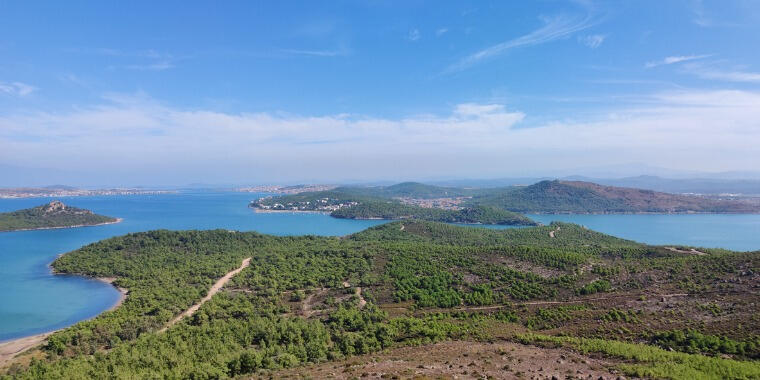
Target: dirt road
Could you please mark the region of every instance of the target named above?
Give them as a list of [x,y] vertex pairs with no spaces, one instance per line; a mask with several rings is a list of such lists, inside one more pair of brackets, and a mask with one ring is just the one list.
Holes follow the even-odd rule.
[[250,265],[251,258],[247,258],[242,261],[242,263],[240,267],[229,272],[217,281],[210,289],[207,295],[198,302],[170,321],[167,326],[159,331],[163,331],[180,321],[183,317],[191,316],[206,302],[210,300],[219,290],[237,274]]

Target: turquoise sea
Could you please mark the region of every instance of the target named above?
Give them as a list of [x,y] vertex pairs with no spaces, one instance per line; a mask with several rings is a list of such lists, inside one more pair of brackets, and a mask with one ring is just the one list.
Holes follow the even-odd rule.
[[[325,214],[302,213],[254,213],[246,205],[263,194],[223,192],[188,192],[186,193],[143,196],[108,196],[60,198],[65,204],[88,209],[100,214],[123,218],[122,222],[117,224],[80,228],[9,232],[0,232],[0,334],[0,341],[51,331],[93,317],[112,306],[119,298],[118,292],[110,285],[91,279],[75,276],[52,275],[48,266],[58,255],[106,238],[133,232],[161,229],[223,229],[259,232],[278,235],[346,235],[383,222],[334,219]],[[46,198],[0,199],[0,213],[36,206],[53,200]]]
[[[80,228],[0,233],[0,341],[55,330],[95,316],[115,303],[120,295],[112,286],[94,280],[75,276],[53,276],[47,266],[58,255],[99,240],[128,233],[156,229],[224,229],[259,232],[278,235],[346,235],[384,222],[335,219],[323,214],[295,213],[255,213],[247,208],[248,201],[265,194],[222,192],[183,192],[178,194],[135,196],[110,196],[62,198],[63,203],[92,210],[96,213],[124,218],[119,224]],[[536,220],[545,223],[555,220],[574,222],[605,233],[653,244],[678,244],[746,250],[760,250],[760,215],[530,215]],[[0,212],[36,206],[52,200],[44,198],[28,199],[0,199]]]
[[571,222],[585,226],[590,229],[623,238],[656,245],[684,245],[711,248],[723,248],[740,251],[751,251],[760,250],[760,215],[756,214],[612,214],[590,215],[544,215],[527,215],[535,220],[547,224],[553,221]]

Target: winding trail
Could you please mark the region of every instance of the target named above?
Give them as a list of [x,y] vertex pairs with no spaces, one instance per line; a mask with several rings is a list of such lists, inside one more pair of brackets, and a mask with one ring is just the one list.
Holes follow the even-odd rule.
[[675,247],[671,247],[669,246],[667,247],[663,247],[666,249],[673,252],[680,253],[695,255],[701,255],[699,256],[707,255],[707,253],[699,251],[693,248],[687,251],[688,250],[682,250]]
[[163,328],[158,332],[162,332],[178,322],[185,317],[192,316],[204,303],[208,301],[233,277],[250,265],[251,258],[247,258],[242,261],[242,263],[240,267],[229,272],[217,281],[210,289],[207,295],[198,302],[173,319]]

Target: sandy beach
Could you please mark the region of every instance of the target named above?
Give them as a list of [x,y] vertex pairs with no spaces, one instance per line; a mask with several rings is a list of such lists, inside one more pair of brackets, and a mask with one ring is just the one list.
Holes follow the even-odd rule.
[[[48,332],[2,342],[0,342],[0,367],[12,360],[15,356],[44,343],[47,337],[59,330],[56,330]],[[111,307],[104,311],[111,311],[122,305],[126,298],[128,292],[126,289],[114,286],[120,293],[120,297]],[[116,278],[101,277],[96,279],[98,280],[112,285]]]
[[123,288],[113,285],[113,283],[118,278],[112,277],[100,277],[95,279],[99,281],[104,282],[115,287],[120,293],[120,296],[116,303],[106,310],[104,311],[111,311],[117,308],[122,305],[126,298],[128,293],[127,289]]

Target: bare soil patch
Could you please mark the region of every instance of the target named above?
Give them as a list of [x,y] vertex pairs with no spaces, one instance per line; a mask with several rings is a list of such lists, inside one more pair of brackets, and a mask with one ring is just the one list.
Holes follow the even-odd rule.
[[493,343],[488,343],[469,341],[451,341],[421,346],[398,348],[379,353],[354,357],[340,361],[320,364],[268,373],[262,373],[252,378],[303,378],[326,379],[379,379],[480,379],[485,378],[508,379],[549,379],[553,378],[594,379],[614,379],[618,376],[613,368],[617,363],[611,359],[587,357],[564,348],[543,348],[505,341]]

